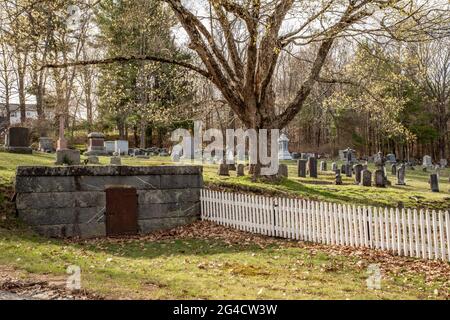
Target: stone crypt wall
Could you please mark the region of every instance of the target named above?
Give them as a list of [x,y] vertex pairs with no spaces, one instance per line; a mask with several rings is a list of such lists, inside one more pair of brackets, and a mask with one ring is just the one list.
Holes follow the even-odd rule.
[[[130,205],[130,211],[137,207],[137,232],[143,234],[187,224],[200,219],[200,191],[203,186],[202,168],[195,166],[168,166],[146,167],[110,166],[66,166],[64,167],[18,167],[15,184],[16,198],[16,206],[19,217],[40,234],[51,237],[99,237],[109,235],[106,221],[108,217],[106,199],[106,189],[115,187],[136,189],[137,197],[137,204]],[[109,207],[127,206],[118,196]]]

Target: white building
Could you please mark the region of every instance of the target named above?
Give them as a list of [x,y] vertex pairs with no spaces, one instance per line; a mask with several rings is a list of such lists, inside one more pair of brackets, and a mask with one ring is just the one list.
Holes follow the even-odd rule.
[[[12,124],[16,124],[20,123],[20,109],[19,104],[18,104],[13,103],[9,105],[10,111],[10,123]],[[35,104],[26,104],[26,119],[38,119],[38,116]],[[0,104],[0,117],[6,117],[7,111],[6,113],[6,108],[5,104],[1,103]]]

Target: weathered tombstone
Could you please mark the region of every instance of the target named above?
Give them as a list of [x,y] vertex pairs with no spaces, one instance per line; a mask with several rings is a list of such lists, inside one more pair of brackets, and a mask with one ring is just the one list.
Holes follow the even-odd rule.
[[342,179],[341,172],[338,168],[335,172],[335,184],[338,185],[342,185],[343,183]]
[[279,147],[278,155],[278,159],[281,160],[292,160],[292,157],[288,149],[289,144],[289,140],[287,136],[284,133],[279,137],[278,142],[278,149]]
[[238,164],[237,169],[237,176],[240,177],[245,176],[245,168],[244,164]]
[[307,160],[303,159],[299,159],[297,163],[298,169],[298,177],[300,177],[305,178],[307,173]]
[[84,154],[88,156],[93,155],[97,156],[106,155],[107,155],[107,152],[105,146],[104,139],[104,135],[101,133],[97,132],[93,132],[88,135],[88,151]]
[[372,172],[366,169],[362,171],[361,185],[366,187],[370,187],[372,184]]
[[173,162],[180,162],[180,158],[181,158],[179,154],[177,153],[172,153],[171,158]]
[[447,159],[440,159],[440,164],[441,168],[443,168],[447,167],[448,163]]
[[322,172],[326,172],[327,170],[327,162],[325,161],[321,161],[320,164],[320,171]]
[[105,141],[104,144],[105,150],[108,155],[110,155],[114,154],[115,150],[115,141]]
[[406,168],[405,164],[402,164],[399,168],[396,173],[397,177],[397,185],[406,185],[405,181],[406,169]]
[[293,160],[297,160],[301,158],[301,154],[296,152],[293,152],[291,155]]
[[38,150],[42,152],[48,153],[53,151],[53,139],[48,137],[40,137],[39,140],[39,145]]
[[288,177],[288,169],[287,165],[283,164],[279,164],[278,175],[280,177]]
[[87,161],[88,164],[96,165],[100,164],[99,158],[96,156],[88,156]]
[[384,159],[381,151],[377,153],[374,157],[374,164],[379,167],[384,166]]
[[396,164],[392,164],[391,167],[391,174],[394,176],[398,175],[397,174],[397,166]]
[[308,166],[309,174],[311,178],[316,178],[318,177],[317,164],[317,159],[314,157],[312,157],[308,159]]
[[439,192],[439,179],[437,175],[438,174],[431,174],[430,177],[429,184],[430,182],[430,187],[432,192]]
[[226,164],[223,163],[219,165],[218,175],[221,176],[227,176],[231,175],[229,173],[229,166]]
[[394,154],[390,154],[386,155],[386,162],[390,164],[393,164],[397,162],[396,157]]
[[24,127],[10,127],[8,130],[5,141],[5,147],[8,152],[13,153],[28,154],[32,154],[32,149],[30,148],[29,137],[29,129]]
[[385,174],[383,169],[377,169],[375,172],[375,178],[374,176],[375,181],[375,185],[376,187],[380,187],[382,188],[386,187],[386,181]]
[[353,168],[355,173],[355,182],[357,185],[361,184],[362,178],[363,165],[359,164],[355,164]]
[[120,155],[124,155],[128,154],[129,146],[129,144],[128,140],[118,140],[114,141],[114,151],[119,153]]
[[346,164],[345,167],[345,172],[347,177],[352,177],[352,167],[350,163],[348,164]]
[[334,161],[331,166],[331,170],[334,172],[336,172],[338,170],[337,165]]
[[64,165],[62,164],[69,165],[79,165],[80,163],[80,150],[62,149],[56,151],[56,163],[54,164],[60,165]]
[[432,165],[432,157],[430,156],[426,155],[423,157],[423,161],[422,166],[426,168],[431,167]]
[[188,160],[194,160],[195,154],[195,147],[193,139],[190,135],[188,135],[183,137],[182,145],[183,147],[183,154],[181,159]]
[[122,159],[118,156],[114,156],[110,158],[110,165],[116,166],[120,166],[122,165],[121,160]]

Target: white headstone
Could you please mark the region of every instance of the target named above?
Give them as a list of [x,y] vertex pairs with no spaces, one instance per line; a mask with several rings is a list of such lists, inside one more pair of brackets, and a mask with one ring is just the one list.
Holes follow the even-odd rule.
[[422,166],[427,167],[431,167],[432,165],[432,160],[431,156],[425,155],[423,158],[423,162]]
[[278,140],[279,147],[278,158],[280,160],[292,160],[292,157],[288,149],[289,144],[289,140],[287,136],[284,134],[282,134]]
[[128,154],[129,146],[129,142],[126,140],[116,140],[115,142],[114,151],[122,155],[126,155]]

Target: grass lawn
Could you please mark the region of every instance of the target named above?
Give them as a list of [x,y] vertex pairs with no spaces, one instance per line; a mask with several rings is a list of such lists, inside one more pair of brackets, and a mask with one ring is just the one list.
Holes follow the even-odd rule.
[[[0,270],[13,270],[14,274],[26,281],[37,279],[64,281],[67,276],[65,272],[68,265],[78,265],[82,269],[82,288],[107,298],[173,299],[450,299],[450,263],[427,261],[392,256],[388,253],[358,248],[342,248],[260,237],[202,222],[172,231],[139,238],[90,240],[86,241],[51,240],[36,235],[16,221],[5,220],[4,214],[0,225]],[[435,194],[428,191],[427,175],[419,170],[407,172],[408,186],[382,189],[353,186],[350,180],[345,179],[346,186],[339,187],[332,185],[333,177],[331,173],[323,174],[318,180],[291,178],[275,184],[251,183],[249,178],[217,177],[215,166],[206,166],[204,174],[206,184],[215,187],[227,188],[313,198],[331,201],[395,206],[400,200],[408,206],[425,206],[443,209],[449,207],[448,180],[448,170],[441,175],[441,190],[446,192]],[[10,196],[16,165],[51,165],[55,156],[45,154],[23,155],[0,153],[0,214],[12,209],[6,198]],[[382,270],[382,290],[369,290],[366,284],[368,264],[378,263]],[[164,158],[141,160],[125,158],[122,163],[130,165],[147,165],[170,164],[170,159]],[[295,166],[293,161],[289,167],[291,177],[295,176]],[[101,158],[102,163],[107,163],[107,158]]]
[[[66,268],[70,265],[81,266],[82,289],[106,298],[134,299],[446,299],[450,298],[449,264],[392,257],[382,252],[358,252],[353,249],[342,250],[250,235],[201,222],[174,232],[133,239],[107,239],[78,242],[45,239],[24,230],[9,231],[0,228],[0,269],[4,266],[18,270],[21,278],[26,279],[64,280]],[[382,270],[381,290],[369,290],[366,284],[368,264],[378,263]]]

